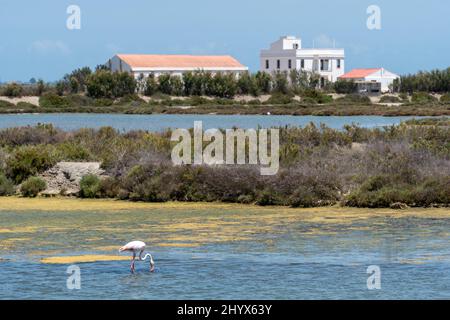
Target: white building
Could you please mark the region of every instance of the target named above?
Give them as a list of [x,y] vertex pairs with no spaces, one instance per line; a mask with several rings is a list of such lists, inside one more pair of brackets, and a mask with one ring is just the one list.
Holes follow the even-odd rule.
[[339,77],[339,79],[346,80],[352,80],[359,83],[363,82],[370,83],[368,82],[381,83],[381,92],[389,92],[393,83],[395,79],[399,79],[400,76],[389,71],[383,68],[374,68],[370,69],[355,69]]
[[111,58],[106,64],[111,71],[128,72],[133,73],[136,79],[142,74],[146,76],[153,74],[157,77],[162,74],[182,75],[184,73],[190,71],[202,71],[214,73],[218,72],[239,74],[248,71],[248,67],[244,66],[237,60],[230,56],[205,56],[183,55],[148,55],[126,54],[118,54]]
[[260,70],[271,73],[279,71],[285,71],[289,72],[294,69],[302,71],[306,71],[320,74],[322,86],[326,81],[335,82],[339,77],[345,73],[345,54],[344,49],[334,49],[302,48],[301,43],[301,39],[291,36],[284,36],[277,41],[271,44],[270,49],[265,50],[261,50],[260,57]]

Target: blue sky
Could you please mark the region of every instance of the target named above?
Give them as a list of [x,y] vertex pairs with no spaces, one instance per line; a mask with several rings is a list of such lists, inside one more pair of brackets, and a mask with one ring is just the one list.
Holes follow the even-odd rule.
[[[259,64],[259,51],[284,34],[301,36],[304,47],[321,46],[329,47],[335,41],[337,46],[346,49],[346,69],[381,66],[400,74],[450,66],[450,0],[368,0],[316,0],[312,1],[294,0],[167,0],[163,1],[147,0],[70,0],[43,0],[35,1],[13,0],[0,0],[0,81],[20,80],[26,81],[33,77],[53,81],[75,68],[87,65],[92,67],[105,62],[116,53],[220,54],[231,54],[256,72]],[[366,27],[367,7],[374,4],[381,8],[382,30],[371,30]],[[76,3],[81,9],[81,30],[70,30],[66,29],[67,7]]]

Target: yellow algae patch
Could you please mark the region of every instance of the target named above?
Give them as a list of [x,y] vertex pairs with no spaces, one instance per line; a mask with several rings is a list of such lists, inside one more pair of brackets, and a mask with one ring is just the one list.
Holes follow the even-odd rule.
[[49,257],[43,258],[39,261],[42,263],[49,264],[60,264],[81,263],[85,263],[103,261],[121,261],[130,260],[130,257],[124,256],[101,255],[82,255],[78,256],[65,256]]
[[32,226],[26,226],[28,227],[24,227],[6,228],[0,228],[0,234],[3,233],[33,233],[37,231],[38,229],[38,227]]
[[0,248],[5,249],[10,249],[16,247],[21,242],[33,240],[30,238],[8,238],[6,239],[0,240]]
[[124,201],[109,199],[79,199],[58,197],[52,198],[32,198],[10,197],[1,197],[0,206],[0,211],[6,210],[11,211],[26,211],[30,210],[53,211],[88,211],[117,210],[154,209],[202,209],[207,207],[228,209],[233,208],[245,208],[245,205],[233,204],[211,203],[174,202],[158,203],[136,202]]
[[181,247],[179,248],[187,247],[185,248],[192,247],[198,247],[202,245],[199,243],[160,243],[158,244],[153,244],[152,247]]
[[122,245],[112,245],[108,246],[102,246],[94,247],[93,249],[101,251],[114,251],[118,252],[118,251],[121,246]]
[[[351,208],[335,206],[330,207],[308,208],[294,208],[269,206],[263,207],[252,205],[221,203],[209,203],[177,202],[155,203],[134,202],[106,199],[93,199],[53,198],[31,198],[9,197],[1,197],[0,206],[0,211],[34,211],[38,210],[43,211],[106,211],[149,210],[155,209],[183,211],[188,210],[195,210],[222,209],[227,211],[226,217],[248,218],[248,216],[255,217],[256,220],[263,219],[276,219],[295,220],[304,219],[308,221],[313,221],[329,223],[340,223],[345,219],[359,219],[370,218],[376,216],[388,216],[396,218],[414,216],[436,218],[441,218],[450,217],[450,210],[447,208],[412,208],[404,210],[380,209],[371,209]],[[212,220],[219,213],[215,210],[210,217]],[[188,214],[193,215],[198,213],[192,211]],[[128,220],[118,220],[123,223]],[[203,211],[198,214],[203,216]]]

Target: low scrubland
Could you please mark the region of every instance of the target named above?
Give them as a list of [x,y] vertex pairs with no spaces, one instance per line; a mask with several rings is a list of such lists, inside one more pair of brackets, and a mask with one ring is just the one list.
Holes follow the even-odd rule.
[[134,201],[162,202],[169,201],[187,201],[249,203],[260,205],[277,205],[297,207],[311,207],[337,204],[356,207],[388,207],[400,204],[419,207],[448,206],[450,202],[450,140],[448,117],[431,120],[415,120],[396,126],[368,129],[350,125],[340,130],[310,124],[302,128],[286,127],[280,128],[280,169],[275,176],[261,176],[259,165],[228,165],[218,166],[196,165],[173,166],[170,156],[173,145],[170,131],[155,133],[143,131],[119,132],[109,127],[98,129],[83,129],[67,132],[48,125],[5,129],[0,131],[0,195],[10,195],[21,191],[24,196],[35,196],[44,186],[37,176],[60,161],[99,161],[109,177],[101,180],[92,175],[82,178],[80,197],[97,198],[111,198]]

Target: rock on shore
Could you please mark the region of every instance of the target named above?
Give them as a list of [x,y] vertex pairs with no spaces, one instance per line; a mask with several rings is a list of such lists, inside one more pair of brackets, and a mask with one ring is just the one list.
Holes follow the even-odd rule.
[[102,178],[106,177],[104,170],[100,168],[101,162],[58,162],[55,166],[41,174],[40,177],[46,181],[47,185],[47,189],[40,194],[50,196],[62,194],[67,195],[76,195],[80,190],[79,183],[83,176],[90,174],[96,175]]

